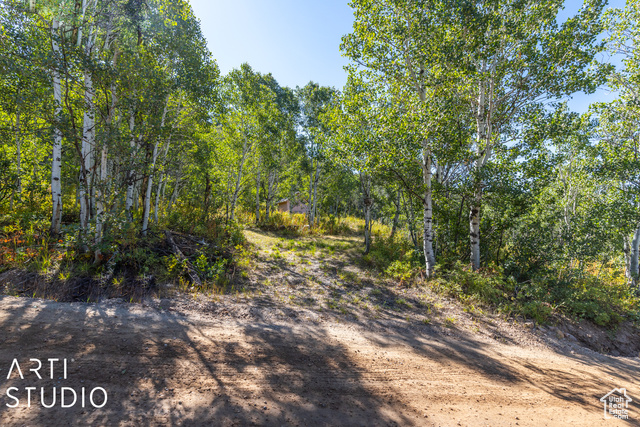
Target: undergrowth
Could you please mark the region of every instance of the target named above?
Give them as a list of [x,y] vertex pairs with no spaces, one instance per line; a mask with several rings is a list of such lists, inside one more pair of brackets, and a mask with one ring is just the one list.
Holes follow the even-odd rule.
[[[332,215],[319,217],[313,227],[310,227],[306,214],[291,214],[287,212],[281,212],[277,211],[270,214],[268,219],[263,215],[258,225],[261,229],[269,231],[277,231],[285,235],[294,237],[305,236],[340,235],[351,235],[358,231],[358,223],[362,221],[352,217],[338,218]],[[255,222],[255,216],[252,216],[253,222]]]
[[[251,220],[251,214],[239,213],[238,222],[214,216],[203,219],[201,213],[187,207],[176,206],[172,214],[150,229],[147,236],[141,236],[134,225],[123,222],[110,224],[118,229],[118,239],[106,236],[96,258],[95,247],[86,248],[86,243],[79,240],[77,223],[65,224],[60,236],[50,236],[48,231],[49,219],[46,215],[19,213],[0,217],[0,275],[18,271],[28,278],[19,285],[6,283],[2,292],[64,300],[97,300],[108,297],[120,297],[133,301],[171,289],[186,291],[222,293],[233,292],[238,281],[247,277],[254,256],[245,240],[242,225]],[[541,268],[525,280],[517,281],[498,266],[490,265],[475,272],[461,262],[446,262],[436,266],[434,277],[425,279],[423,254],[403,234],[390,237],[390,228],[375,221],[372,229],[373,241],[369,253],[359,257],[360,263],[400,286],[427,285],[435,292],[459,300],[468,311],[476,312],[478,306],[485,306],[509,315],[519,315],[545,324],[556,312],[591,321],[601,326],[612,328],[624,321],[640,322],[640,298],[627,284],[619,265],[599,265],[583,263],[580,268],[560,265]],[[306,216],[275,212],[259,226],[291,237],[310,235],[351,235],[363,233],[365,221],[352,217],[338,219],[331,216],[321,218],[317,227],[308,227]],[[291,240],[282,246],[282,250],[303,249],[313,255],[318,251],[331,255],[337,250],[347,250],[338,243],[332,245]],[[186,258],[182,258],[173,252],[164,235],[164,230],[170,230]],[[194,270],[203,283],[196,287],[190,278]],[[280,247],[276,247],[271,257],[281,258]]]
[[577,319],[586,319],[601,326],[614,327],[624,320],[628,320],[636,322],[640,320],[640,299],[635,293],[619,276],[596,276],[588,271],[568,268],[557,268],[539,272],[534,278],[523,283],[518,283],[512,277],[506,276],[501,268],[492,266],[474,272],[467,266],[459,262],[446,270],[440,266],[436,269],[436,277],[428,283],[437,292],[458,299],[465,305],[481,303],[492,307],[506,314],[521,315],[541,323],[546,323],[553,313],[562,313]]
[[[88,245],[89,238],[80,241],[77,224],[65,224],[59,236],[50,236],[48,218],[6,216],[0,219],[0,272],[14,279],[5,280],[3,292],[16,295],[47,298],[62,301],[91,301],[117,297],[136,302],[149,295],[160,295],[172,289],[185,291],[225,292],[231,289],[237,262],[246,262],[247,255],[242,228],[236,223],[213,217],[203,220],[190,209],[177,207],[174,213],[157,226],[150,228],[146,236],[136,233],[134,224],[110,225],[118,228],[118,238],[112,238],[108,230],[100,246]],[[164,230],[171,230],[173,238],[185,258],[174,253],[166,239]],[[197,290],[191,279],[190,270],[196,271],[202,283]]]

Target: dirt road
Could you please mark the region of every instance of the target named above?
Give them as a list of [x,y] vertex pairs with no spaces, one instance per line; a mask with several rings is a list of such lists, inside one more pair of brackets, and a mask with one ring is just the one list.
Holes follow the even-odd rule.
[[[478,338],[406,332],[372,332],[355,325],[298,318],[276,322],[261,322],[259,317],[247,315],[245,319],[221,319],[198,312],[120,303],[68,304],[0,296],[0,425],[260,425],[336,426],[341,425],[453,425],[474,426],[637,425],[640,420],[640,363],[638,359],[612,358],[585,351],[563,354],[542,348],[531,349],[485,341]],[[631,398],[629,421],[605,420],[600,398],[615,387],[626,387]],[[101,386],[108,394],[107,404],[98,410],[90,404],[88,392]],[[60,387],[73,388],[79,400],[72,408],[61,408]],[[52,409],[42,408],[40,395],[44,389],[45,404],[51,404],[52,388],[57,387],[57,403]],[[101,390],[92,395],[94,406],[102,406]],[[44,364],[38,375],[30,370],[39,363],[28,359],[38,359]],[[27,387],[37,387],[32,393],[31,407],[27,407]],[[80,405],[81,388],[85,387],[85,408]],[[24,380],[11,363],[17,358]],[[53,364],[53,381],[50,374],[51,358],[61,359]],[[66,390],[66,404],[71,404],[71,392]],[[62,359],[67,359],[66,380]]]

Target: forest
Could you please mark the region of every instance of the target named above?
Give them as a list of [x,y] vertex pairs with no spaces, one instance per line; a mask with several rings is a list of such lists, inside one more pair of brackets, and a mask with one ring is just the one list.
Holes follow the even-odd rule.
[[[0,0],[0,274],[21,272],[23,279],[1,292],[66,300],[96,300],[106,296],[135,297],[169,283],[191,292],[231,292],[250,275],[252,246],[245,237],[247,230],[263,230],[283,236],[359,236],[358,260],[373,274],[400,286],[429,286],[466,304],[480,304],[543,322],[556,312],[608,327],[640,320],[640,49],[640,1],[629,0],[624,9],[606,9],[606,0],[587,0],[576,14],[559,20],[565,1],[476,0],[352,0],[354,27],[336,47],[349,60],[347,84],[339,89],[316,82],[293,88],[280,85],[276,76],[245,63],[223,76],[187,0]],[[617,95],[608,102],[594,102],[583,115],[571,110],[566,102],[571,95],[605,89]],[[281,208],[288,202],[299,214]]]

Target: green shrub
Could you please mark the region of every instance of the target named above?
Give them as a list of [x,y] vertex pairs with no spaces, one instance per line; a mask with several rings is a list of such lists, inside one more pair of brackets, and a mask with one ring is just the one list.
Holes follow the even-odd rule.
[[395,260],[386,268],[385,273],[400,282],[404,282],[408,280],[413,276],[415,271],[410,263],[405,261]]
[[494,267],[483,269],[476,273],[460,262],[456,262],[450,270],[443,270],[442,266],[436,267],[436,278],[432,282],[432,286],[435,290],[453,297],[472,297],[483,303],[499,306],[510,299],[515,287],[515,283],[512,279],[504,277],[502,271]]
[[447,269],[440,265],[436,269],[436,278],[430,282],[435,291],[465,302],[472,298],[496,308],[507,313],[523,315],[541,323],[545,322],[554,311],[564,313],[575,318],[590,320],[601,326],[612,327],[626,319],[636,320],[640,318],[639,308],[640,299],[619,275],[595,274],[587,269],[549,268],[543,271],[539,270],[538,275],[524,283],[518,283],[511,277],[506,277],[501,269],[493,266],[474,272],[468,267],[459,262]]
[[545,323],[548,319],[551,314],[552,314],[553,310],[550,304],[537,301],[529,301],[521,304],[516,308],[515,313],[520,314],[528,318],[532,319],[538,323]]
[[377,268],[378,270],[398,279],[403,275],[407,278],[415,275],[422,267],[421,260],[416,254],[412,246],[405,240],[393,240],[389,238],[378,237],[373,239],[369,254],[365,255],[362,259],[365,264]]

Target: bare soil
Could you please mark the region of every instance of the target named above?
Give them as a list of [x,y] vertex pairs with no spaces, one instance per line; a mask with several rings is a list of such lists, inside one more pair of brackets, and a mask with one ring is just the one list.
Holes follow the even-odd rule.
[[[246,232],[253,246],[232,292],[223,295],[170,292],[171,298],[149,299],[133,304],[116,299],[96,303],[63,303],[13,296],[0,296],[0,425],[56,426],[81,425],[139,425],[410,426],[561,426],[640,425],[640,358],[598,353],[583,346],[588,342],[599,342],[597,349],[608,353],[636,351],[639,339],[629,328],[614,335],[559,319],[557,326],[541,326],[519,319],[507,319],[479,307],[457,304],[422,287],[402,288],[358,261],[359,240],[355,238],[289,239],[256,231]],[[603,403],[598,400],[614,388],[625,388],[633,401],[629,406],[629,421],[604,419]],[[78,402],[71,408],[60,408],[60,388],[87,389],[85,408]],[[91,406],[87,392],[100,386],[108,392],[108,403],[98,410]],[[67,378],[56,361],[51,379],[50,358],[67,359]],[[43,409],[40,394],[43,387],[46,405],[50,403],[54,386],[57,390],[57,405]],[[0,275],[0,283],[20,279],[16,271]],[[42,379],[28,369],[38,366],[32,359],[43,361]],[[24,379],[11,367],[14,359],[19,361]],[[29,408],[27,404],[27,387],[35,387]],[[19,406],[6,394],[12,386]]]
[[[64,303],[0,296],[0,425],[240,425],[363,425],[455,425],[474,426],[639,425],[640,407],[636,401],[630,405],[631,421],[604,420],[600,398],[615,387],[625,387],[632,398],[640,399],[640,361],[636,358],[615,358],[568,345],[563,352],[543,346],[525,347],[458,332],[452,335],[392,327],[385,332],[348,323],[297,316],[277,316],[254,305],[227,318],[203,307],[198,310],[181,309],[168,301],[159,301],[153,306],[110,301],[98,304]],[[37,396],[27,408],[25,387],[45,388],[45,402],[50,403],[52,386],[78,389],[102,386],[108,393],[108,403],[102,408],[82,407],[43,409]],[[49,379],[48,358],[67,358],[68,370],[66,379],[55,364],[53,380]],[[43,379],[28,371],[31,357],[44,361]],[[12,409],[5,405],[15,403],[5,395],[8,387],[19,387],[20,407]],[[20,379],[15,370],[7,381],[6,377],[15,357],[20,363],[25,379]]]

